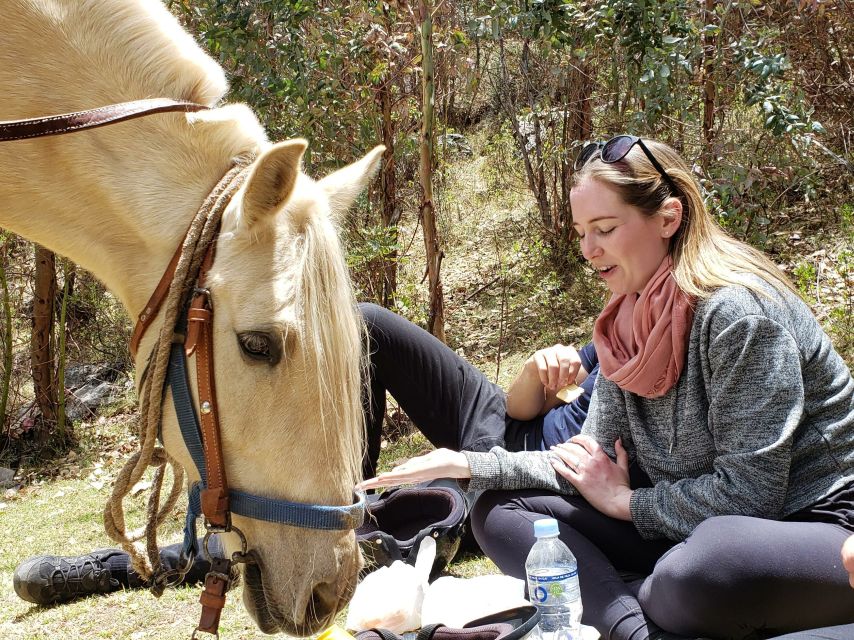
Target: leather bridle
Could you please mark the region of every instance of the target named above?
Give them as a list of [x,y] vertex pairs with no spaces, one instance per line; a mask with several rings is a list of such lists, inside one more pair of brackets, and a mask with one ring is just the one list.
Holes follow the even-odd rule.
[[[355,503],[342,506],[317,505],[266,498],[231,489],[228,484],[222,451],[213,361],[213,308],[210,291],[206,286],[208,272],[214,262],[215,240],[209,246],[202,262],[191,300],[181,314],[174,335],[183,339],[172,343],[166,384],[170,387],[177,417],[184,441],[198,469],[200,480],[189,487],[189,498],[181,560],[177,569],[154,576],[151,588],[158,596],[168,584],[179,581],[190,568],[199,551],[196,533],[196,519],[204,514],[206,531],[203,548],[206,554],[210,536],[217,533],[234,532],[240,537],[242,549],[230,558],[211,558],[211,570],[206,576],[205,587],[200,599],[203,608],[200,622],[193,635],[200,631],[218,635],[218,625],[227,590],[232,585],[232,564],[255,562],[242,532],[232,524],[231,513],[255,519],[305,528],[328,530],[354,529],[362,524],[365,513],[365,497],[359,494]],[[167,99],[152,99],[111,105],[90,110],[26,120],[0,122],[0,142],[66,134],[153,114],[168,112],[194,112],[209,109],[204,105]],[[138,317],[130,343],[131,352],[135,357],[142,337],[155,318],[167,295],[182,253],[183,239],[154,291]],[[198,415],[189,388],[186,359],[194,354],[196,359]],[[232,180],[235,172],[231,169],[223,180]],[[238,175],[248,171],[247,165]]]

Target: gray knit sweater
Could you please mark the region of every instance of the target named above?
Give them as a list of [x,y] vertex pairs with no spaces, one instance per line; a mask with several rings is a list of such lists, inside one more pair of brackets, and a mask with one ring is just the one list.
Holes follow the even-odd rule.
[[[686,366],[676,386],[661,398],[647,399],[626,391],[599,375],[582,432],[594,438],[613,459],[615,439],[621,438],[631,460],[636,460],[652,481],[655,487],[634,489],[630,504],[633,523],[643,538],[685,539],[701,521],[716,515],[735,514],[780,519],[810,505],[854,479],[854,383],[850,372],[807,306],[793,294],[780,294],[765,283],[770,300],[739,286],[724,287],[697,305],[691,332]],[[547,452],[511,452],[496,447],[488,452],[466,452],[472,473],[470,490],[540,488],[569,494],[578,492],[550,466]]]

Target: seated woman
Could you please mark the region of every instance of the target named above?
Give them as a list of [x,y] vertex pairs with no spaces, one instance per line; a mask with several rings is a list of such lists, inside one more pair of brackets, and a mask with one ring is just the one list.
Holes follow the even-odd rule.
[[[601,368],[582,433],[546,452],[511,452],[498,447],[486,452],[438,450],[364,483],[368,488],[445,476],[470,479],[470,489],[490,489],[475,504],[472,519],[477,542],[505,574],[524,578],[524,560],[534,541],[532,522],[546,516],[559,519],[562,538],[578,558],[585,622],[610,640],[641,640],[667,632],[717,638],[762,637],[816,627],[843,625],[827,632],[801,633],[794,637],[854,638],[854,596],[839,554],[854,525],[854,380],[811,312],[781,271],[764,255],[727,235],[711,218],[689,167],[668,145],[621,135],[604,144],[587,145],[578,158],[571,198],[573,221],[584,256],[605,281],[613,296],[596,321],[593,339]],[[619,571],[634,572],[646,577],[626,584]]]

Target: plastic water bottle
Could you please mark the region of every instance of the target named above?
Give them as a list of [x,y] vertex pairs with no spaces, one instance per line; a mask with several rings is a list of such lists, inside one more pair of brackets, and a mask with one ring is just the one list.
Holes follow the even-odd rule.
[[534,532],[537,540],[531,549],[526,561],[526,569],[529,597],[530,601],[541,609],[542,615],[539,625],[540,635],[544,640],[581,640],[580,622],[582,613],[582,604],[577,569],[577,561],[567,546],[558,537],[559,531],[556,519],[546,518],[534,522]]

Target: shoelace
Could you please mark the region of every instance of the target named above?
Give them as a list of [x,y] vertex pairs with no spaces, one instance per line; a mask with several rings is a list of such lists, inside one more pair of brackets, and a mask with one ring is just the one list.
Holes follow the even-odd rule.
[[50,578],[56,590],[74,595],[87,592],[92,588],[85,589],[83,583],[90,574],[93,580],[93,588],[102,588],[100,576],[104,571],[103,564],[90,556],[86,556],[81,565],[66,562],[67,568],[63,570],[62,561],[55,568]]

